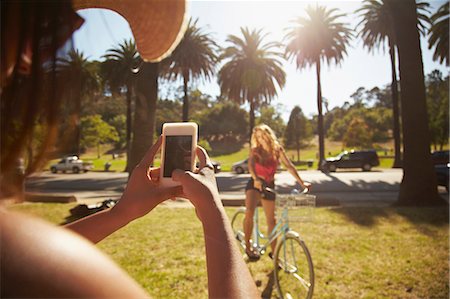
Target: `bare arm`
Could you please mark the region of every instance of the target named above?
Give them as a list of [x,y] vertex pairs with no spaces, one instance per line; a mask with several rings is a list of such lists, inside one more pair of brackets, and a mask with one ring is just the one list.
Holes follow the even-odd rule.
[[254,181],[254,187],[260,190],[262,190],[263,181],[257,176],[255,169],[255,158],[253,153],[251,151],[250,153],[248,163],[248,169],[250,174]]
[[2,256],[1,279],[2,284],[1,289],[2,298],[124,298],[147,298],[147,294],[137,283],[112,261],[85,239],[69,231],[34,218],[0,210],[0,244]]
[[308,182],[304,182],[298,174],[298,173],[293,164],[287,156],[285,152],[283,147],[281,147],[280,151],[280,155],[281,161],[288,171],[296,180],[302,187],[303,188],[308,188],[308,190],[311,186],[312,185]]
[[198,148],[197,153],[200,160],[200,170],[198,174],[176,170],[173,174],[173,179],[180,182],[183,187],[184,196],[191,200],[196,209],[197,214],[203,225],[206,252],[208,276],[208,289],[210,298],[260,298],[258,291],[249,271],[237,247],[229,221],[220,199],[215,179],[212,165],[204,149]]
[[119,202],[113,208],[92,215],[66,225],[65,227],[74,231],[88,239],[92,242],[97,243],[133,220],[145,215],[163,201],[181,194],[181,187],[177,187],[163,188],[158,185],[157,180],[159,176],[155,175],[153,180],[148,173],[153,172],[154,174],[159,173],[159,168],[149,168],[161,144],[161,139],[159,139],[156,144],[151,147],[143,159],[135,169],[132,174],[125,190]]

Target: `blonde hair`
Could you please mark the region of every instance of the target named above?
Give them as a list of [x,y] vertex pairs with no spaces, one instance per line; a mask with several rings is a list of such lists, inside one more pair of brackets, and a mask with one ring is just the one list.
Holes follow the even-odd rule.
[[258,131],[263,133],[267,138],[268,143],[269,147],[269,152],[272,158],[277,159],[278,159],[281,146],[275,134],[271,128],[268,125],[262,124],[259,125],[254,127],[252,131],[251,144],[251,150],[254,151],[260,151],[263,149],[262,145],[259,141],[259,139],[255,136]]

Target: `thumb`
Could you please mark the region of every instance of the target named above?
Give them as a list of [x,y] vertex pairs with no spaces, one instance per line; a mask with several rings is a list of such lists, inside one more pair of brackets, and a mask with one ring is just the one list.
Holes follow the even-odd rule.
[[191,183],[195,180],[192,173],[188,171],[183,171],[179,169],[175,169],[172,173],[172,179],[176,182],[178,182],[182,184],[183,185]]

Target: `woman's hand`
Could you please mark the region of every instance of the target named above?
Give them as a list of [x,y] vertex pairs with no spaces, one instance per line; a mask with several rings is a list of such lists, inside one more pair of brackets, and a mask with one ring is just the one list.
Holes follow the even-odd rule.
[[308,190],[306,191],[309,192],[311,190],[312,184],[309,182],[303,182],[303,188]]
[[202,223],[208,215],[209,217],[209,212],[218,208],[223,208],[218,192],[216,180],[214,174],[214,169],[206,150],[199,146],[198,145],[196,152],[200,162],[199,169],[195,173],[188,171],[183,171],[178,169],[173,171],[172,178],[173,180],[181,183],[183,190],[183,195],[181,196],[190,200],[196,209],[197,214]]
[[257,178],[255,179],[254,180],[254,187],[259,190],[262,191],[263,185],[263,181],[261,179]]
[[154,158],[161,145],[161,138],[159,138],[157,142],[149,149],[142,160],[133,171],[123,194],[119,202],[114,207],[112,211],[119,214],[130,221],[145,215],[160,203],[170,198],[173,198],[181,195],[182,191],[181,186],[171,187],[164,187],[159,185],[159,176],[160,168],[150,168],[153,163]]

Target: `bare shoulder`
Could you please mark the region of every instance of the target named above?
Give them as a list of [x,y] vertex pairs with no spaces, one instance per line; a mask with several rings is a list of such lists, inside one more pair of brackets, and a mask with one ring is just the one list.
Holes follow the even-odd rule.
[[36,218],[0,210],[1,251],[2,257],[1,284],[2,282],[1,297],[94,297],[139,298],[148,297],[144,290],[119,267],[91,243],[74,233]]

